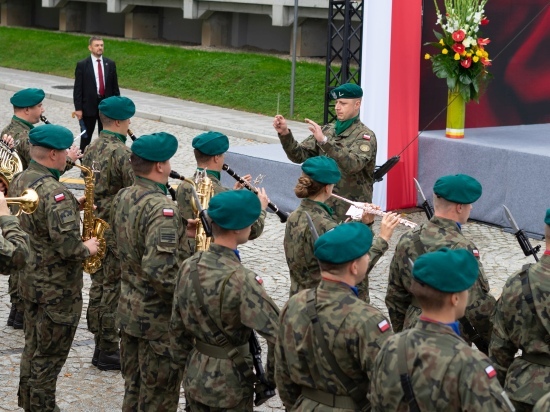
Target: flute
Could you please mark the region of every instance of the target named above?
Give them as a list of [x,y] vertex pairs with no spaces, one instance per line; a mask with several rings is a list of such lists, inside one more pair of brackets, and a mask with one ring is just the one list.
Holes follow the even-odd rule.
[[[384,216],[388,214],[388,212],[384,212],[376,209],[363,203],[359,202],[355,202],[333,193],[332,196],[354,206],[367,212],[367,213],[376,215],[380,216]],[[398,218],[398,223],[402,224],[411,228],[416,228],[417,224],[411,221],[402,218]]]
[[[249,190],[256,194],[259,192],[255,187],[251,185],[245,180],[233,171],[227,164],[223,164],[222,169],[226,171],[229,175],[236,179],[239,183]],[[274,203],[270,202],[268,204],[268,208],[272,210],[280,219],[281,223],[285,223],[288,218],[288,213],[281,211]]]

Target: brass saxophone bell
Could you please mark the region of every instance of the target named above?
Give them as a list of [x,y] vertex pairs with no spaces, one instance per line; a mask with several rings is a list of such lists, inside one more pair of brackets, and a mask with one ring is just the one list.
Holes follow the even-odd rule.
[[5,198],[7,204],[15,204],[19,205],[19,210],[16,216],[18,216],[22,213],[31,214],[37,209],[39,201],[39,197],[36,191],[32,189],[27,189],[23,191],[20,197],[11,197]]

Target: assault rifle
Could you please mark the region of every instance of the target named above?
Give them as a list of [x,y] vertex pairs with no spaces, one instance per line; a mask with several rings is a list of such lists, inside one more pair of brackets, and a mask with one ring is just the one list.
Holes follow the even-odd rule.
[[261,347],[255,332],[253,330],[249,339],[249,348],[252,355],[255,372],[256,377],[258,381],[254,387],[255,397],[254,402],[255,406],[259,406],[275,395],[275,389],[268,383],[261,356]]

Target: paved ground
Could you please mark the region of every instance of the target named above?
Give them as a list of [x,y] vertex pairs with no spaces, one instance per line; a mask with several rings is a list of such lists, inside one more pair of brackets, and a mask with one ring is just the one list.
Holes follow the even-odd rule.
[[[85,306],[70,356],[59,377],[57,387],[58,403],[62,411],[111,411],[120,410],[123,394],[123,381],[119,372],[101,372],[90,365],[93,349],[93,337],[86,329],[85,318]],[[268,214],[264,233],[260,238],[243,246],[241,250],[244,264],[254,270],[264,278],[266,289],[281,308],[286,301],[289,287],[288,272],[285,262],[282,241],[284,234],[284,225],[272,214]],[[481,253],[481,258],[490,281],[493,293],[498,296],[507,277],[533,259],[524,257],[514,237],[498,228],[476,223],[468,223],[463,228],[466,235],[475,241]],[[18,381],[20,355],[24,345],[23,333],[5,326],[10,306],[7,291],[7,277],[0,277],[0,411],[18,410],[16,397]],[[194,169],[190,143],[193,137],[214,124],[201,124],[200,130],[189,128],[173,122],[169,124],[151,120],[155,107],[150,103],[151,111],[146,119],[137,117],[132,120],[132,128],[138,136],[150,132],[165,131],[178,136],[180,148],[172,164],[174,170],[188,176]],[[373,304],[386,313],[384,302],[388,268],[397,239],[405,231],[405,227],[399,227],[391,241],[390,250],[379,262],[370,275],[371,299]],[[56,100],[45,99],[46,114],[52,123],[61,124],[76,132],[78,128],[75,120],[70,118],[73,107],[56,94]],[[5,69],[0,69],[0,103],[7,102],[13,91],[1,82],[6,82]],[[276,397],[257,410],[264,411],[284,411],[280,399]],[[12,114],[10,106],[2,103],[0,107],[0,126],[7,124]],[[255,140],[239,138],[230,133],[230,145],[256,145],[263,144]],[[422,212],[406,213],[405,218],[421,223],[426,219]],[[270,119],[263,116],[256,119],[267,132],[271,126]],[[85,274],[84,298],[87,305],[90,282],[89,276]],[[224,124],[238,124],[239,112],[235,112],[236,116],[219,121]],[[216,118],[219,108],[211,108],[212,114],[207,117],[209,122]],[[34,84],[23,84],[15,73],[12,80],[23,87],[29,87]],[[224,177],[226,185],[232,185],[232,179]],[[75,178],[78,171],[72,171],[67,174]],[[29,79],[37,80],[34,76],[20,75]],[[177,114],[177,105],[171,109]],[[254,137],[252,130],[247,137]],[[37,81],[34,86],[43,84]],[[541,242],[531,241],[535,245]]]

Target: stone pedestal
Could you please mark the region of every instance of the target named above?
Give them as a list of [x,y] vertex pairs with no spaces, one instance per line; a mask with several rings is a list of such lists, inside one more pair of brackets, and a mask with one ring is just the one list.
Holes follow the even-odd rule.
[[59,14],[59,31],[66,32],[81,32],[85,31],[86,11],[86,4],[81,2],[70,2],[65,6],[60,9]]
[[226,13],[217,12],[203,21],[202,26],[202,41],[201,39],[202,46],[229,46],[231,39],[231,13]]
[[31,26],[32,6],[30,0],[8,0],[0,4],[0,25],[5,26]]
[[159,39],[159,31],[160,21],[158,9],[151,8],[151,10],[144,11],[146,10],[136,8],[132,12],[125,14],[125,31],[124,35],[126,38],[137,39]]

